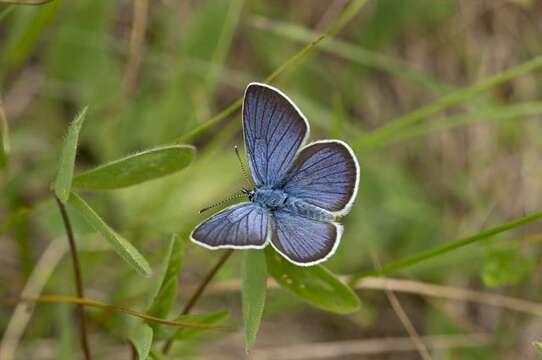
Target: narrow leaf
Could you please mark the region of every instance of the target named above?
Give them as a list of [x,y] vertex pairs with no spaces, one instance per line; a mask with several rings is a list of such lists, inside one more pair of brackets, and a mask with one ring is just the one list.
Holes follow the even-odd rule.
[[443,244],[435,246],[419,253],[399,259],[383,266],[379,269],[354,274],[349,281],[350,284],[356,284],[362,277],[385,275],[401,270],[419,263],[431,258],[433,258],[457,249],[510,230],[528,223],[542,219],[542,210],[514,220],[510,222],[480,232],[457,240],[447,242]]
[[54,192],[61,202],[65,204],[67,202],[70,195],[72,181],[76,154],[79,134],[81,128],[85,118],[87,110],[86,106],[75,118],[70,125],[62,147],[57,174],[53,186]]
[[73,186],[80,188],[91,189],[113,189],[126,187],[168,175],[181,170],[188,166],[194,158],[195,148],[189,145],[169,145],[140,152],[111,162],[85,172],[75,177]]
[[167,317],[175,301],[178,285],[178,279],[184,255],[185,245],[181,238],[173,234],[170,244],[167,256],[164,262],[166,266],[163,267],[163,270],[159,278],[159,286],[158,290],[154,296],[150,305],[147,310],[148,314],[158,317]]
[[3,102],[0,96],[0,169],[4,168],[7,164],[8,160],[9,146],[9,129],[4,109]]
[[312,305],[325,310],[337,313],[348,313],[356,311],[360,305],[359,298],[350,287],[341,282],[336,276],[324,267],[320,265],[308,267],[301,267],[291,264],[272,249],[269,246],[265,251],[269,274],[284,288],[290,291]]
[[109,241],[113,248],[117,253],[121,257],[141,274],[148,276],[152,273],[150,267],[146,260],[132,244],[123,238],[107,225],[95,211],[80,197],[76,194],[72,192],[70,198],[70,203],[74,205],[78,210],[87,223],[103,236],[107,240]]
[[254,344],[260,325],[264,308],[266,292],[267,269],[265,255],[261,250],[248,250],[244,252],[241,277],[242,285],[242,305],[245,334],[245,350],[248,353]]
[[148,325],[144,322],[140,322],[135,327],[131,336],[130,339],[134,346],[137,352],[139,360],[146,360],[148,357],[151,349],[153,338],[153,329]]

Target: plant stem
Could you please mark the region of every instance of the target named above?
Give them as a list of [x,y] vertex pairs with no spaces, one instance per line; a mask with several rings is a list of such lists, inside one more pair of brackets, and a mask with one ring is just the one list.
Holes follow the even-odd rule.
[[[186,315],[190,312],[201,296],[208,285],[220,269],[232,254],[233,250],[229,249],[224,253],[213,268],[209,272],[205,277],[196,290],[192,295],[186,304],[181,313],[181,315]],[[162,353],[167,354],[170,350],[173,343],[173,338],[170,338],[166,343],[163,348]]]
[[[77,295],[80,298],[84,298],[84,294],[79,260],[72,227],[65,207],[58,197],[54,196],[58,205],[63,221],[68,238],[73,267],[74,269],[75,282]],[[84,305],[77,305],[79,317],[81,344],[83,351],[86,360],[91,360],[92,358],[90,350],[86,328],[86,322],[85,320]]]

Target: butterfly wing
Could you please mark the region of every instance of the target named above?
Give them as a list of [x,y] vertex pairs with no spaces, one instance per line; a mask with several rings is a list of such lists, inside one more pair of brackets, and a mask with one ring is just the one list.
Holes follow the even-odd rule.
[[324,261],[334,253],[339,243],[342,232],[342,225],[331,222],[325,222],[314,220],[283,210],[273,212],[273,229],[271,237],[271,244],[278,252],[294,264],[302,266],[310,266]]
[[256,204],[247,202],[243,202],[229,207],[215,214],[197,226],[190,235],[191,240],[198,244],[211,249],[228,248],[262,248],[266,246],[270,234],[269,230],[271,218],[267,210]]
[[250,168],[257,187],[266,185],[273,186],[286,174],[296,154],[308,135],[309,129],[308,122],[300,111],[285,95],[275,88],[260,83],[250,83],[245,92],[243,107],[243,129]]
[[288,173],[281,182],[284,191],[292,196],[329,211],[338,216],[344,215],[349,211],[357,192],[359,180],[359,167],[357,159],[348,145],[338,140],[325,140],[312,143],[306,146],[300,151]]

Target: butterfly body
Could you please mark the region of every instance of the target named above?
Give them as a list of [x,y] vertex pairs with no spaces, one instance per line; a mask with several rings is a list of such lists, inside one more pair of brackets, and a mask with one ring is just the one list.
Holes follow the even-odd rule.
[[284,207],[286,204],[288,199],[288,195],[282,190],[271,189],[265,188],[257,188],[252,191],[251,201],[255,203],[259,204],[263,207],[268,209],[273,210]]
[[339,140],[323,140],[304,145],[309,133],[309,124],[299,109],[282,92],[265,84],[251,83],[246,90],[243,105],[243,130],[249,166],[255,186],[252,190],[243,189],[243,193],[248,195],[249,201],[233,205],[219,212],[197,226],[191,234],[191,240],[198,244],[211,249],[230,248],[243,249],[252,248],[261,249],[269,244],[285,258],[296,265],[308,266],[323,262],[334,253],[338,246],[344,228],[336,221],[350,211],[357,192],[359,180],[359,166],[354,153],[347,144]]

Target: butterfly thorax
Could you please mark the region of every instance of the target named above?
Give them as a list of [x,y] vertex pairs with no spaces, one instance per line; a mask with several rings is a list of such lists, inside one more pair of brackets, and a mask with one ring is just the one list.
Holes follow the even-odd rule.
[[283,207],[286,203],[288,199],[288,195],[284,191],[280,190],[261,188],[257,188],[252,192],[251,201],[252,201],[261,205],[266,208],[274,210],[275,209]]

